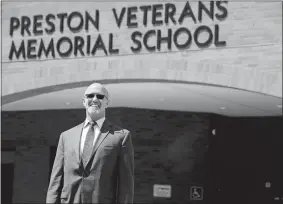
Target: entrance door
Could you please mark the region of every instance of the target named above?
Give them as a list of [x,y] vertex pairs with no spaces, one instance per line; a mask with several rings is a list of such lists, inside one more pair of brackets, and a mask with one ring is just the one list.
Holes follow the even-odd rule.
[[[212,136],[210,152],[211,156],[210,164],[213,193],[213,200],[217,203],[222,204],[227,203],[231,204],[236,203],[246,204],[251,203],[270,203],[274,201],[275,191],[277,193],[280,179],[280,161],[280,136],[282,133],[282,126],[278,121],[283,120],[279,118],[231,118],[218,116],[214,118],[213,125],[216,130],[216,135]],[[269,186],[268,182],[272,183],[270,189]]]

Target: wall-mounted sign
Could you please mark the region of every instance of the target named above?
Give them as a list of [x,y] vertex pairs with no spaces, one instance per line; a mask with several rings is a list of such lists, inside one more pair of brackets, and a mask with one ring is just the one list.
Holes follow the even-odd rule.
[[171,185],[166,185],[154,184],[153,189],[153,195],[154,197],[167,198],[171,198],[171,194],[172,188],[171,190]]
[[[71,56],[78,57],[86,57],[100,55],[136,54],[144,51],[151,52],[157,52],[175,50],[186,50],[193,46],[199,48],[206,48],[212,45],[217,47],[226,45],[225,39],[220,39],[220,26],[218,23],[225,20],[228,15],[228,11],[227,7],[228,1],[192,2],[187,2],[151,4],[116,8],[109,8],[101,10],[94,7],[88,10],[80,11],[73,11],[62,13],[51,13],[32,15],[14,16],[9,18],[9,27],[8,31],[11,42],[9,46],[8,56],[9,60],[26,60],[46,58],[67,58]],[[102,28],[108,27],[109,22],[114,22],[113,26],[109,27],[107,33]]]
[[203,200],[203,188],[199,186],[191,186],[190,191],[190,200]]

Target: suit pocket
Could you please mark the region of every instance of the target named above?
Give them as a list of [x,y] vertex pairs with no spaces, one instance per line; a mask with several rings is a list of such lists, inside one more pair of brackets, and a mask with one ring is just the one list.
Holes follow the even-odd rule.
[[101,148],[99,150],[99,155],[101,155],[103,157],[113,155],[111,154],[115,153],[115,146],[101,146]]
[[117,146],[111,145],[105,145],[100,147],[100,151],[101,151],[108,154],[109,153],[115,152],[117,148],[115,147]]
[[102,146],[102,149],[105,150],[114,150],[115,148],[115,146],[110,145],[112,146],[108,145],[105,145],[107,146]]

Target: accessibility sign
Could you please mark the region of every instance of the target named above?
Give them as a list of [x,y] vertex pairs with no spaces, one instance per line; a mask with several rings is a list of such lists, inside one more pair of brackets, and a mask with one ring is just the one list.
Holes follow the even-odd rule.
[[190,200],[203,200],[203,188],[199,186],[191,186],[190,191]]

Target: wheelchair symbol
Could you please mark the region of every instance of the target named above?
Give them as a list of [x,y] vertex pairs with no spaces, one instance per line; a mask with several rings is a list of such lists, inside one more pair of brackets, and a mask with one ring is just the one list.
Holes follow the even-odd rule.
[[190,199],[193,200],[203,200],[203,189],[202,187],[192,186],[190,189]]

